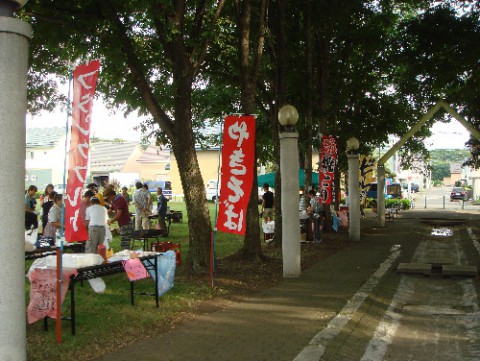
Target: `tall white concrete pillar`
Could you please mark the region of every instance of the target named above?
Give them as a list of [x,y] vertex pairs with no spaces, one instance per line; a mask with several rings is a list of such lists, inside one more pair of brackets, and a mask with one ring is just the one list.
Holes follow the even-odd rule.
[[28,48],[32,31],[30,25],[13,17],[0,15],[0,170],[0,189],[4,189],[3,201],[4,207],[0,207],[0,220],[2,236],[0,242],[0,266],[3,272],[0,278],[0,361],[15,361],[26,360],[26,317],[25,294],[24,214],[25,144],[25,129],[27,82]]
[[349,216],[349,237],[350,241],[360,241],[360,203],[359,180],[359,157],[358,153],[347,153],[348,163],[348,194]]
[[385,169],[384,165],[378,165],[377,168],[377,216],[380,227],[385,227]]
[[282,184],[281,206],[282,214],[282,246],[283,268],[283,276],[286,278],[292,278],[299,277],[301,273],[300,236],[300,223],[298,206],[299,202],[299,188],[298,171],[299,167],[298,152],[298,133],[294,132],[287,132],[285,133],[280,133],[280,169]]

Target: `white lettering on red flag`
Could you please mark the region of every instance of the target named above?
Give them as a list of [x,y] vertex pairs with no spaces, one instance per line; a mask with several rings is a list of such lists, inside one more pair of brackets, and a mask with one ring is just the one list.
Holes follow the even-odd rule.
[[67,197],[65,203],[65,239],[70,242],[88,240],[88,232],[79,214],[81,200],[87,173],[89,155],[90,129],[90,121],[96,84],[100,65],[100,61],[93,61],[88,64],[81,65],[76,68],[73,73],[74,84],[73,89],[72,116],[71,138],[69,152],[69,164],[67,185],[66,189]]
[[223,139],[222,162],[222,179],[220,193],[220,199],[219,212],[217,222],[217,230],[229,233],[233,233],[241,235],[245,234],[247,208],[252,188],[255,163],[255,116],[227,116],[225,120]]
[[319,183],[320,201],[326,204],[330,204],[336,200],[334,181],[335,170],[337,165],[337,147],[335,138],[332,136],[324,135],[322,138],[320,153],[319,178]]

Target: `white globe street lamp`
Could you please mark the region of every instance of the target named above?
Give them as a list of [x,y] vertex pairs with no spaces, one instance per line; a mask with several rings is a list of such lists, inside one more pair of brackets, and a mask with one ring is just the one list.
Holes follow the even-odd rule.
[[28,0],[0,0],[0,16],[12,17],[15,10],[24,6]]
[[278,118],[281,125],[285,127],[290,126],[294,126],[298,121],[299,116],[297,110],[294,106],[290,105],[283,105],[285,106],[281,107],[278,113]]
[[356,152],[359,148],[360,144],[358,139],[354,137],[352,137],[347,140],[347,147],[346,147],[348,152]]

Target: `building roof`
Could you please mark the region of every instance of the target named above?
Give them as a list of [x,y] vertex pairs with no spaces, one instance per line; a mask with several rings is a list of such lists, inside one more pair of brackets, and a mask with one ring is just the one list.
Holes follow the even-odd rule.
[[131,141],[127,141],[125,142],[106,142],[90,143],[90,168],[91,172],[112,172],[121,171],[124,166],[133,153],[139,142]]
[[50,127],[48,128],[30,128],[26,129],[26,148],[53,148],[60,141],[64,138],[66,132],[64,127]]
[[163,150],[159,148],[159,147],[152,144],[147,148],[139,158],[136,162],[145,163],[168,163],[170,160],[170,150]]

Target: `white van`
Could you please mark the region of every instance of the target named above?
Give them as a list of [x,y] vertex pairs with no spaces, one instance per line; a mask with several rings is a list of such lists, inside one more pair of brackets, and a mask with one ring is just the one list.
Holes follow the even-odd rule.
[[162,180],[158,181],[147,181],[148,187],[149,192],[155,192],[158,187],[162,188],[162,192],[165,197],[169,199],[172,199],[172,193],[171,182],[169,181]]
[[216,201],[219,196],[216,192],[220,193],[220,189],[219,186],[217,190],[217,186],[218,182],[217,180],[208,180],[206,184],[206,197],[208,201]]

